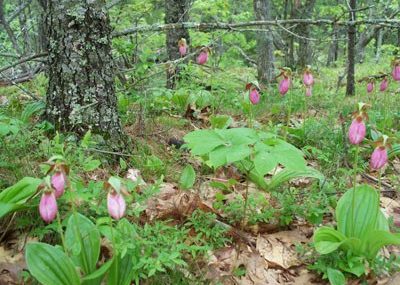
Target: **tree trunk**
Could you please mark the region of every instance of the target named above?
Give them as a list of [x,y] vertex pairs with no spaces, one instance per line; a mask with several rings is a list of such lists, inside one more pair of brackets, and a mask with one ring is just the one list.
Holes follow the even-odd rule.
[[338,31],[337,33],[338,28],[336,25],[333,27],[332,40],[332,41],[329,47],[328,55],[327,60],[327,64],[325,64],[329,67],[332,63],[336,61],[337,57],[338,41],[337,42]]
[[[312,51],[311,47],[310,42],[307,38],[311,37],[310,36],[310,26],[306,24],[299,24],[295,32],[303,38],[299,38],[299,42],[298,57],[297,66],[304,67],[311,64],[312,56]],[[304,5],[299,5],[295,14],[300,18],[304,19],[311,18],[315,4],[316,0],[307,0]]]
[[365,49],[367,45],[371,42],[371,40],[375,38],[377,34],[381,29],[381,26],[373,26],[375,27],[370,27],[359,36],[359,39],[357,43],[355,48],[356,50],[356,61],[360,63],[364,62],[365,54]]
[[378,32],[376,39],[375,59],[375,62],[378,63],[379,63],[380,60],[381,50],[382,43],[384,31],[381,28]]
[[102,0],[83,1],[77,0],[48,0],[46,10],[46,24],[49,41],[48,48],[48,70],[49,84],[47,92],[45,117],[55,126],[56,130],[71,132],[82,135],[88,131],[102,135],[107,140],[113,143],[122,141],[122,131],[117,108],[117,99],[115,94],[113,62],[111,50],[111,28],[107,12],[104,7],[106,1]]
[[[271,83],[274,77],[274,61],[273,50],[274,48],[272,31],[266,26],[262,27],[268,31],[262,31],[258,32],[257,37],[257,44],[258,62],[257,66],[258,76],[259,83],[267,84],[267,85]],[[270,20],[271,18],[271,5],[270,0],[253,0],[255,17],[257,21]]]
[[[286,46],[285,61],[285,66],[289,67],[293,67],[294,65],[294,40],[292,35],[287,34],[284,36],[287,47]],[[290,18],[294,18],[295,9],[292,7],[294,6],[292,2],[294,2],[291,0],[285,0],[284,9],[284,20],[287,20],[290,11]]]
[[36,49],[37,53],[44,52],[42,51],[47,51],[48,44],[47,31],[46,22],[46,18],[47,0],[37,0],[39,4],[39,8],[38,6],[40,16],[38,17],[37,21],[38,25],[37,30],[38,35],[37,38]]
[[[356,26],[351,24],[348,28],[348,58],[347,79],[346,92],[346,96],[354,96],[355,94],[355,55],[356,33]],[[356,11],[355,13],[356,5],[356,0],[350,0],[350,4],[349,19],[351,21],[355,21],[356,19]]]
[[[165,0],[165,24],[174,23],[187,22],[189,15],[189,0]],[[180,58],[178,43],[180,39],[184,38],[189,47],[190,42],[189,33],[187,29],[181,28],[175,28],[177,29],[168,30],[166,34],[166,44],[168,56],[168,59],[172,61]],[[179,73],[179,66],[172,65],[167,68],[167,88],[171,89],[175,88],[175,84]]]

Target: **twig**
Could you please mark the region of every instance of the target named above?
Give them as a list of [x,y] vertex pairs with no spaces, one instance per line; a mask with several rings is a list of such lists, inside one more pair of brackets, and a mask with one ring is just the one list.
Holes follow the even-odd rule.
[[13,63],[7,66],[0,68],[0,73],[4,71],[14,67],[18,65],[35,59],[47,56],[47,53],[45,52],[37,54],[36,54],[25,57],[16,62]]
[[89,151],[102,153],[106,154],[110,154],[115,155],[129,157],[133,157],[133,155],[121,153],[119,152],[109,151],[97,149],[91,148],[86,148],[85,150]]
[[400,19],[364,19],[349,21],[340,21],[325,19],[290,19],[286,20],[273,20],[255,21],[232,23],[219,22],[207,23],[186,22],[167,24],[160,24],[137,26],[121,31],[114,32],[112,36],[115,37],[119,37],[141,32],[145,32],[164,31],[176,29],[196,29],[203,31],[219,29],[226,30],[233,30],[234,28],[269,25],[276,26],[281,26],[285,24],[295,24],[318,25],[328,25],[349,26],[367,24],[371,24],[375,25],[380,24],[384,24],[389,25],[394,28],[400,27]]

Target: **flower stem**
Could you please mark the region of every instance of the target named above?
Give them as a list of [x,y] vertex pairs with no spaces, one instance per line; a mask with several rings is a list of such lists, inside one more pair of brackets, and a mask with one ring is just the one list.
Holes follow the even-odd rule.
[[245,226],[246,222],[247,219],[246,219],[248,203],[248,199],[249,185],[249,175],[246,175],[247,179],[246,180],[246,184],[245,197],[243,212],[243,216],[241,225],[242,229],[243,230]]
[[57,213],[56,218],[57,218],[58,228],[58,229],[61,239],[64,250],[64,252],[68,255],[69,255],[67,249],[65,241],[64,233],[62,227],[61,221],[59,213]]
[[289,129],[290,124],[291,110],[291,103],[290,96],[290,92],[289,90],[287,94],[288,102],[288,108],[287,119],[286,128],[284,136],[284,140],[286,141]]
[[382,172],[383,171],[379,170],[378,185],[378,190],[379,197],[380,199],[380,195],[382,187]]
[[307,98],[308,97],[304,96],[304,102],[303,119],[303,132],[304,144],[306,144],[306,138],[307,140],[306,133],[306,123],[307,107]]
[[359,145],[357,145],[356,148],[355,158],[355,162],[353,167],[354,175],[353,182],[353,186],[352,205],[351,214],[352,220],[351,218],[353,225],[352,224],[353,237],[354,235],[354,226],[356,222],[355,219],[355,209],[356,205],[355,201],[356,193],[356,184],[358,165],[359,149]]
[[249,128],[253,128],[253,107],[251,103],[249,105]]

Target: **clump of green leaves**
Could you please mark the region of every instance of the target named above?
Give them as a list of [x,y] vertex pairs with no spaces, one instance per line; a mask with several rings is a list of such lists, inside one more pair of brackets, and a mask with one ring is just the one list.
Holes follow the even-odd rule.
[[[389,231],[389,225],[379,206],[379,194],[371,187],[367,185],[362,185],[346,192],[339,201],[336,210],[337,229],[330,227],[322,227],[317,230],[314,235],[314,242],[316,250],[322,255],[329,254],[337,251],[346,253],[347,258],[350,254],[353,259],[360,260],[355,267],[348,266],[345,271],[355,275],[359,277],[367,272],[364,260],[372,263],[381,248],[387,245],[393,244],[397,245],[400,244],[400,234],[394,234]],[[339,279],[344,281],[344,276],[338,269],[343,270],[343,267],[337,268],[328,268],[328,272]],[[333,284],[343,284],[345,283],[334,283],[328,273],[329,280]]]
[[[308,167],[301,151],[292,145],[279,138],[274,134],[255,130],[248,128],[235,128],[231,129],[197,130],[186,135],[184,139],[188,147],[195,156],[200,157],[205,164],[213,168],[217,168],[224,165],[233,164],[244,173],[261,188],[265,190],[269,190],[275,188],[284,182],[297,177],[312,177],[321,178],[322,175],[317,171]],[[267,184],[264,178],[265,175],[276,168],[278,164],[283,165],[286,169],[280,173],[279,179],[271,180],[270,184]]]
[[224,247],[223,246],[231,240],[226,236],[228,228],[218,221],[216,215],[212,213],[207,213],[200,210],[195,210],[192,214],[187,224],[186,225],[193,228],[196,234],[194,240],[195,244],[206,246],[211,248],[211,249]]

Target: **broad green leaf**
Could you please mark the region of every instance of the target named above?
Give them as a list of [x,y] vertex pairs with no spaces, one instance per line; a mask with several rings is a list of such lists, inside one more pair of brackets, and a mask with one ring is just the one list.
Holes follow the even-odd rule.
[[214,131],[210,130],[198,130],[188,134],[184,136],[184,140],[187,144],[191,151],[195,155],[202,155],[207,154],[214,149],[219,146],[224,144],[223,138]]
[[216,168],[221,166],[227,164],[227,157],[229,150],[227,147],[223,146],[220,146],[210,152],[209,157],[209,165],[212,167]]
[[220,130],[218,129],[214,131],[224,138],[225,142],[226,143],[234,145],[247,145],[254,144],[258,139],[258,137],[256,131],[252,129],[246,128],[231,128],[233,129]]
[[375,229],[378,230],[389,231],[389,225],[388,221],[382,211],[383,210],[379,210],[377,222],[376,227]]
[[189,189],[193,186],[195,182],[196,176],[195,172],[192,166],[189,163],[183,170],[180,179],[180,185],[182,189]]
[[233,146],[228,148],[227,159],[227,163],[231,163],[243,160],[244,159],[249,156],[251,152],[250,148],[246,145],[235,145]]
[[26,207],[25,203],[29,198],[33,196],[42,180],[30,177],[26,177],[21,180],[12,186],[5,189],[0,192],[0,219],[6,215],[18,210]]
[[334,269],[329,267],[327,270],[328,279],[331,285],[346,285],[346,281],[345,277],[341,271]]
[[400,234],[394,234],[387,231],[379,230],[374,230],[376,231],[372,231],[367,234],[362,238],[363,244],[363,251],[366,255],[367,258],[371,259],[375,258],[379,250],[383,247],[389,245],[400,245]]
[[131,284],[131,282],[133,275],[133,271],[134,263],[133,265],[132,253],[128,252],[122,259],[119,254],[115,259],[110,268],[108,276],[108,280],[107,284],[110,285],[127,285]]
[[277,166],[278,162],[278,160],[275,155],[267,152],[261,151],[254,156],[254,165],[255,169],[259,174],[263,176],[272,170]]
[[70,252],[74,255],[73,260],[76,265],[82,268],[83,272],[87,275],[95,271],[100,252],[100,235],[99,231],[95,225],[86,217],[78,213],[73,213],[70,217],[68,221],[67,229],[65,233],[65,240],[66,246]]
[[4,203],[0,202],[0,218],[1,218],[8,214],[16,211],[25,207],[26,206],[18,204],[10,203]]
[[280,141],[275,147],[273,151],[273,152],[276,156],[278,159],[279,163],[280,163],[288,169],[295,170],[305,170],[306,168],[306,162],[304,158],[304,154],[298,149],[292,145],[287,143],[283,141]]
[[317,229],[315,233],[314,234],[314,241],[315,247],[318,252],[322,254],[327,254],[332,252],[339,248],[346,239],[346,237],[335,229],[328,227],[322,227],[318,229]]
[[114,258],[112,258],[112,259],[103,264],[101,267],[92,273],[82,278],[82,284],[84,285],[89,284],[93,284],[93,280],[94,281],[98,284],[100,284],[102,279],[104,276],[108,271],[112,265],[114,261]]
[[[354,237],[362,239],[365,234],[375,229],[377,224],[379,209],[379,195],[371,186],[365,185],[357,186],[355,191],[352,189],[347,191],[341,198],[338,203],[336,210],[336,215],[338,230],[347,237]],[[353,209],[353,193],[355,193],[354,201],[355,208]],[[353,216],[353,212],[354,210],[354,221],[352,220]]]
[[5,189],[0,192],[0,202],[5,203],[13,203],[20,204],[25,203],[27,199],[31,197],[36,191],[41,181],[40,179],[29,177],[25,177],[15,184]]
[[28,243],[26,250],[26,260],[29,271],[42,285],[79,285],[80,281],[79,277],[72,262],[63,251],[50,245],[43,243],[38,243]]
[[285,169],[274,175],[271,179],[268,184],[268,190],[272,190],[278,187],[284,183],[293,179],[304,177],[315,178],[321,181],[323,180],[324,176],[320,172],[313,168],[307,167],[306,169],[302,170],[297,170]]

